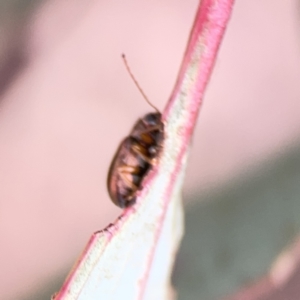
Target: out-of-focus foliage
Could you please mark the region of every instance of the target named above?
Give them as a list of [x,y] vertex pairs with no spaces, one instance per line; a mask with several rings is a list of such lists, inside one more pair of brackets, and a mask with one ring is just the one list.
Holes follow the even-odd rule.
[[26,25],[30,18],[30,14],[42,0],[0,0],[0,97],[16,74],[26,63],[26,46],[27,30]]
[[8,13],[24,14],[26,12],[30,11],[37,3],[43,1],[41,0],[1,0],[0,3],[0,16],[5,14]]
[[[210,300],[219,299],[233,292],[254,282],[267,273],[277,256],[299,235],[300,227],[300,203],[299,199],[300,191],[300,149],[299,145],[270,160],[266,161],[256,168],[222,187],[197,195],[202,201],[194,201],[193,207],[188,207],[186,217],[186,232],[178,258],[174,276],[174,280],[179,292],[179,300],[202,299]],[[298,294],[289,300],[298,299],[299,291],[298,287]]]

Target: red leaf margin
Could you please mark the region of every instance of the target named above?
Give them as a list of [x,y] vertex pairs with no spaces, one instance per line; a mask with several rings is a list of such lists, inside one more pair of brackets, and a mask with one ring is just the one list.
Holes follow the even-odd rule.
[[[202,101],[204,92],[210,77],[216,58],[217,53],[233,7],[234,0],[202,0],[199,6],[176,84],[173,92],[163,113],[166,137],[162,156],[158,164],[147,178],[144,184],[144,188],[138,196],[136,205],[125,210],[115,223],[103,230],[93,234],[85,249],[60,290],[54,300],[78,299],[81,292],[88,283],[100,259],[105,260],[110,244],[127,231],[130,224],[138,214],[143,214],[147,223],[147,216],[145,212],[156,212],[151,216],[156,225],[151,233],[152,242],[149,250],[145,252],[147,260],[142,278],[137,283],[138,294],[137,299],[144,299],[146,289],[155,253],[165,222],[166,216],[171,209],[170,202],[175,201],[173,194],[180,193],[186,161],[189,146]],[[175,252],[182,233],[178,233],[173,243],[173,249],[168,249]],[[170,253],[170,266],[174,259],[176,253]],[[80,297],[80,299],[92,299],[87,297]],[[127,235],[127,241],[130,245],[130,239]],[[135,234],[131,226],[131,234]],[[107,298],[106,295],[100,295]]]

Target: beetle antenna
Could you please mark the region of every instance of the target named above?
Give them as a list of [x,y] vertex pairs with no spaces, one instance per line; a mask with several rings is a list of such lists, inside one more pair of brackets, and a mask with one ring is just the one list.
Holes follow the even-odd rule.
[[161,112],[150,102],[150,101],[142,89],[132,73],[128,64],[125,54],[122,54],[122,58],[126,68],[130,76],[134,82],[136,86],[148,104],[153,108],[159,113]]

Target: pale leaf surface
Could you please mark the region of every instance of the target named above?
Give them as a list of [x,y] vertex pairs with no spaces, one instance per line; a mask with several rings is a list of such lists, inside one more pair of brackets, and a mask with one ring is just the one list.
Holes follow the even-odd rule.
[[181,201],[181,191],[189,146],[205,88],[209,79],[216,56],[233,4],[233,0],[203,0],[199,6],[182,65],[173,93],[163,114],[163,118],[165,125],[165,139],[161,156],[158,163],[146,178],[143,189],[138,196],[136,205],[125,210],[115,223],[103,230],[95,233],[91,238],[86,248],[61,289],[56,296],[55,300],[78,299],[82,300],[93,299],[173,299],[175,294],[171,290],[170,277],[175,257],[183,232],[183,213]]

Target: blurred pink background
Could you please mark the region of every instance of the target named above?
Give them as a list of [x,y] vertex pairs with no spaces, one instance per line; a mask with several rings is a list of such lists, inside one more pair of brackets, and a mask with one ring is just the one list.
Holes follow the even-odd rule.
[[[163,109],[172,90],[199,1],[96,1],[55,0],[47,2],[33,8],[22,23],[17,19],[3,17],[0,45],[0,60],[4,64],[15,50],[21,58],[21,66],[9,82],[3,84],[0,102],[0,241],[1,248],[0,299],[18,299],[36,291],[51,278],[73,263],[91,234],[114,220],[120,212],[110,201],[106,189],[106,176],[111,159],[120,141],[128,132],[136,119],[151,110],[134,85],[126,71],[121,59],[121,53],[125,53],[133,72],[146,93],[156,106]],[[211,189],[248,171],[299,141],[300,125],[300,72],[298,2],[294,0],[279,1],[237,0],[235,8],[204,101],[194,138],[184,190],[186,197]]]

